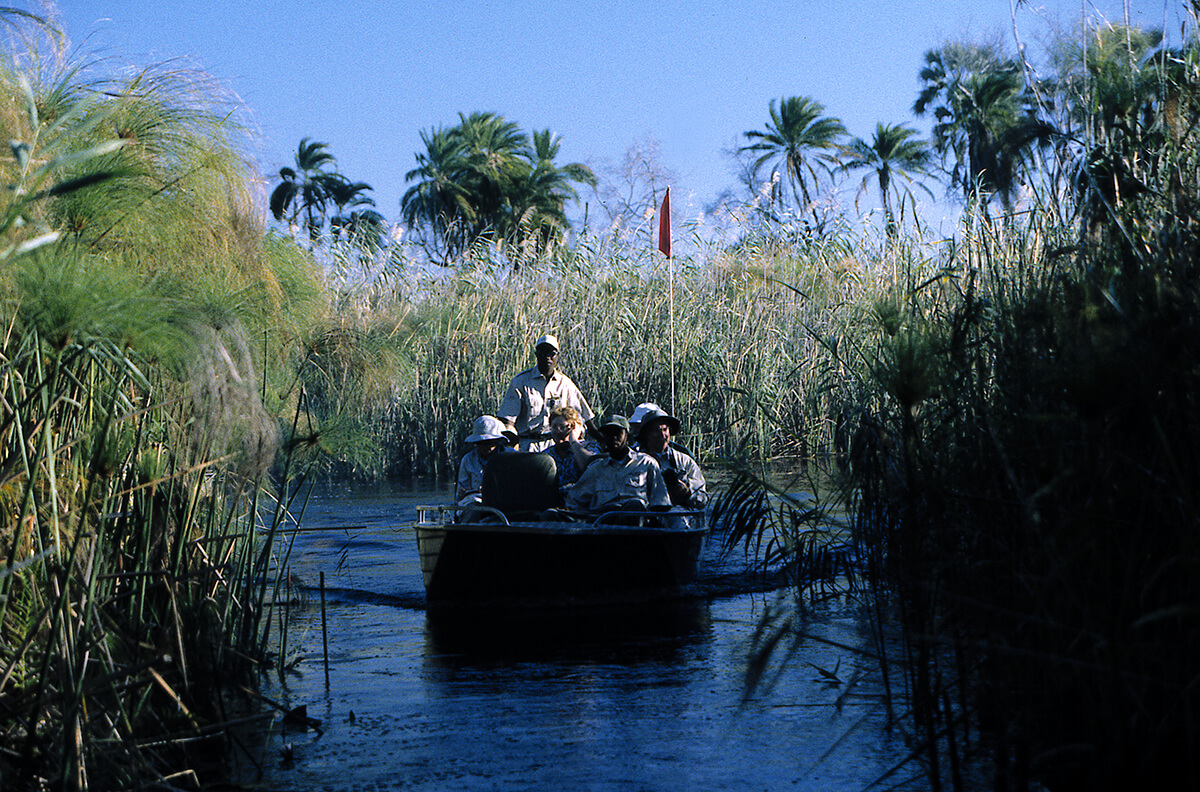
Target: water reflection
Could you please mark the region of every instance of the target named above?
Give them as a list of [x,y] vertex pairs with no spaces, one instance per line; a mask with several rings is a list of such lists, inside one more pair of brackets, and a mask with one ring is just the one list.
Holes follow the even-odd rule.
[[473,663],[502,662],[592,662],[635,663],[646,660],[664,661],[676,656],[682,648],[704,642],[711,635],[710,603],[702,600],[671,600],[598,606],[562,607],[491,608],[484,606],[439,606],[426,612],[426,663],[433,666],[455,666]]
[[[290,561],[297,578],[314,583],[325,573],[330,676],[324,674],[321,608],[315,591],[288,612],[290,672],[263,679],[262,693],[288,708],[306,704],[309,716],[321,720],[321,733],[275,728],[247,736],[232,780],[260,789],[367,790],[690,790],[863,789],[907,754],[904,744],[884,731],[877,684],[863,676],[852,691],[831,686],[813,668],[836,669],[846,681],[857,675],[857,653],[841,647],[871,648],[851,608],[831,613],[805,626],[823,639],[801,645],[787,667],[750,699],[743,699],[746,655],[769,595],[757,593],[761,583],[709,558],[708,576],[697,589],[706,595],[667,601],[532,608],[425,608],[413,531],[401,527],[416,502],[432,502],[436,495],[375,493],[360,499],[346,493],[311,504],[306,526],[321,529],[296,535]],[[285,766],[279,752],[286,742],[293,758]]]

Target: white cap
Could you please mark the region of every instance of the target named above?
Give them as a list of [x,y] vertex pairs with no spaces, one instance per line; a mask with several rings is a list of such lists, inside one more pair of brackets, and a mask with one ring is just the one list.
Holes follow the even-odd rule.
[[466,443],[473,443],[492,440],[505,440],[503,433],[505,425],[498,419],[490,415],[485,415],[476,419],[472,428],[472,434],[466,438]]
[[552,346],[556,351],[561,349],[555,336],[546,334],[537,339],[534,346],[535,349],[544,344]]
[[646,408],[635,425],[637,427],[635,433],[640,436],[642,427],[649,428],[649,425],[657,421],[665,421],[671,434],[677,434],[680,430],[680,422],[675,418],[667,413],[656,405],[650,403],[646,403],[637,409]]
[[647,402],[637,405],[629,419],[630,426],[636,426],[642,423],[647,415],[651,413],[665,413],[656,403]]

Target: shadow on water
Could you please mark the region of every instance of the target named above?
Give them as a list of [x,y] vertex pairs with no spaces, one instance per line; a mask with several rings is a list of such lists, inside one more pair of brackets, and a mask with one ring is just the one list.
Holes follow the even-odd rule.
[[[331,606],[345,604],[366,604],[413,610],[423,610],[426,606],[424,594],[416,592],[387,593],[351,588],[326,587],[325,592],[326,605]],[[302,586],[301,589],[309,601],[319,601],[321,591],[319,587]]]
[[700,600],[678,600],[577,607],[548,606],[515,608],[437,606],[426,610],[426,660],[432,665],[456,666],[466,663],[519,662],[600,662],[635,663],[644,660],[667,661],[678,654],[679,648],[707,641],[712,629],[708,602]]

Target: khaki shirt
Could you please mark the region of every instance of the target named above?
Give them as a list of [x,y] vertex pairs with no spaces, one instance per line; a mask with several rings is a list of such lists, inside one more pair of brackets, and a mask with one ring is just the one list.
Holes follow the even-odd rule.
[[579,389],[572,380],[560,371],[556,371],[549,381],[534,367],[515,376],[507,390],[496,413],[496,418],[513,424],[521,441],[520,451],[540,451],[552,445],[549,436],[549,417],[551,410],[561,406],[575,407],[585,422],[593,418],[594,413]]
[[653,454],[643,451],[654,458],[659,464],[661,471],[674,470],[678,476],[680,483],[687,489],[688,495],[687,502],[675,504],[687,509],[703,509],[708,501],[708,494],[706,488],[706,483],[698,464],[691,456],[668,444],[661,454]]
[[577,510],[595,512],[636,499],[648,506],[669,507],[670,501],[658,464],[653,458],[641,452],[631,450],[625,460],[614,460],[611,456],[605,455],[591,462],[576,483],[566,492],[565,499],[568,507]]

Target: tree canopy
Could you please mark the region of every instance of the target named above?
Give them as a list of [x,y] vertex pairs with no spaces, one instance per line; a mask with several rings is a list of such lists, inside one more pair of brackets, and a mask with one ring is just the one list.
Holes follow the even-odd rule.
[[[803,211],[813,211],[814,219],[820,224],[815,212],[811,190],[817,181],[816,167],[826,167],[836,163],[835,151],[837,142],[848,133],[840,119],[824,116],[825,106],[809,97],[784,97],[777,106],[773,99],[769,105],[770,120],[763,130],[749,130],[743,136],[752,141],[741,148],[740,152],[753,155],[752,172],[756,176],[765,165],[772,163],[772,177],[778,176],[780,172],[790,186],[797,208]],[[774,188],[772,194],[777,201],[783,199],[782,180],[773,178]]]
[[400,204],[404,224],[419,235],[426,251],[436,262],[451,263],[481,240],[508,242],[516,249],[543,248],[561,240],[569,226],[565,212],[566,203],[579,197],[574,184],[597,185],[591,169],[581,163],[557,164],[561,140],[549,130],[535,131],[530,137],[515,124],[494,113],[476,112],[459,115],[460,123],[454,127],[433,129],[420,135],[426,151],[416,153],[417,167],[406,174],[406,181],[415,182],[405,193]]

